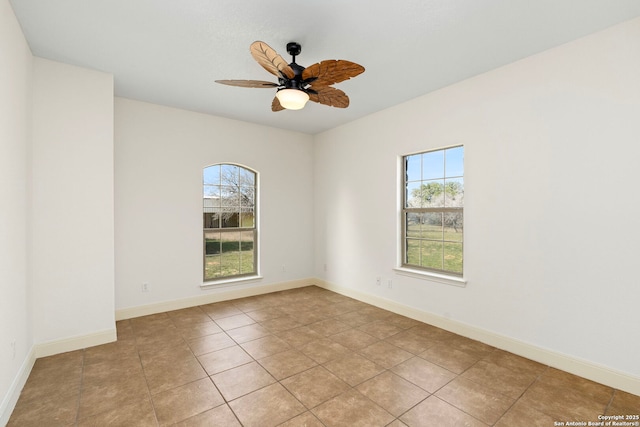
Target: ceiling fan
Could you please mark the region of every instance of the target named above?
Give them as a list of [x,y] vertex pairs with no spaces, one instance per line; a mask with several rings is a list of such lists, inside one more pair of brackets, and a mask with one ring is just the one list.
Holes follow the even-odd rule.
[[325,60],[307,67],[296,64],[295,57],[301,53],[301,45],[295,42],[288,43],[286,47],[287,51],[293,57],[292,61],[289,65],[273,48],[261,41],[256,41],[250,45],[250,52],[253,57],[264,69],[278,77],[278,83],[254,80],[216,80],[217,83],[234,86],[253,88],[278,88],[272,103],[272,111],[276,112],[285,109],[297,110],[303,108],[308,100],[322,104],[339,108],[346,108],[349,104],[349,98],[344,92],[331,86],[332,85],[354,77],[365,71],[364,67],[356,63],[344,60]]

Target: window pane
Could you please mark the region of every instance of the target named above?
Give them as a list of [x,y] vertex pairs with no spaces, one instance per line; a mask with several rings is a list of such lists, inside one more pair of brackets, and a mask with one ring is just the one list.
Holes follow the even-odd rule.
[[435,180],[431,181],[424,182],[420,189],[420,196],[422,199],[422,203],[423,207],[444,207],[445,203],[444,187],[445,185],[444,180]]
[[444,213],[444,241],[460,242],[464,241],[463,240],[463,215],[462,211],[458,212],[448,212]]
[[464,151],[462,146],[456,147],[445,150],[445,154],[446,164],[445,162],[446,177],[459,177],[463,176],[463,155]]
[[251,210],[247,210],[243,209],[241,213],[240,222],[240,227],[247,228],[252,228],[255,226],[254,219],[254,214],[252,208]]
[[421,237],[434,240],[443,240],[443,232],[442,213],[436,212],[434,213],[427,213],[423,214],[423,220]]
[[203,191],[203,196],[205,197],[214,198],[218,198],[218,200],[220,196],[219,191],[220,187],[216,185],[211,185],[205,184],[203,187],[204,193]]
[[203,173],[203,184],[215,185],[220,184],[220,165],[215,165],[204,168]]
[[445,206],[450,207],[462,207],[464,198],[464,183],[463,178],[453,178],[451,179],[446,179],[444,185]]
[[254,187],[241,186],[240,191],[240,206],[245,207],[253,208],[254,206],[255,195],[254,192]]
[[240,244],[239,240],[240,236],[240,232],[225,232],[221,234],[221,268],[223,276],[228,276],[240,274]]
[[239,167],[235,165],[223,164],[221,167],[221,184],[226,185],[239,185]]
[[417,181],[421,180],[421,155],[417,154],[419,155],[407,156],[405,159],[406,177],[406,181]]
[[421,230],[422,214],[416,213],[406,213],[406,237],[409,238],[413,237],[417,238],[421,237]]
[[228,208],[223,211],[221,221],[221,228],[235,228],[239,227],[240,213],[241,212],[232,210],[238,208]]
[[255,187],[255,173],[243,168],[240,168],[239,173],[240,173],[240,177],[239,184],[243,186]]
[[406,199],[406,207],[411,207],[416,208],[421,207],[422,202],[421,197],[421,187],[420,182],[413,182],[411,183],[407,183],[406,188],[405,201]]
[[406,255],[405,260],[406,264],[414,265],[419,266],[420,264],[420,240],[414,239],[406,239]]
[[442,260],[443,254],[443,242],[423,240],[421,247],[421,266],[425,267],[430,268],[441,270],[443,269],[443,264]]
[[461,243],[449,243],[445,242],[443,245],[444,255],[444,269],[457,273],[462,274],[463,254],[463,247]]
[[424,180],[442,178],[444,177],[444,153],[441,149],[440,151],[429,152],[422,155],[422,179]]
[[254,231],[246,231],[241,233],[240,242],[240,249],[241,253],[240,262],[240,273],[243,274],[250,273],[254,271]]
[[220,232],[205,232],[204,236],[205,242],[205,280],[219,277],[221,273],[220,268],[220,254],[221,250],[220,241]]

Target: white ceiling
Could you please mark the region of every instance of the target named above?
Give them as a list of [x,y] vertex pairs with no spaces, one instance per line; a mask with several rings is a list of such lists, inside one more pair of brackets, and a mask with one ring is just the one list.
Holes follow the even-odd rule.
[[[34,55],[111,73],[115,76],[115,95],[124,97],[313,134],[335,127],[361,117],[640,15],[640,0],[363,0],[10,0]],[[310,103],[303,110],[272,113],[270,106],[276,89],[250,89],[215,84],[215,79],[251,79],[276,81],[250,57],[249,46],[255,40],[263,40],[289,61],[285,47],[287,42],[298,41],[303,51],[296,61],[304,67],[325,59],[348,59],[367,68],[364,74],[335,86],[349,94],[352,103],[346,110]]]

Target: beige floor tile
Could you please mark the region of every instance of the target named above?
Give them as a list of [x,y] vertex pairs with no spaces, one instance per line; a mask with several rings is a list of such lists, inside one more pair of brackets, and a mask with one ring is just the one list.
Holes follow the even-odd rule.
[[310,412],[306,412],[290,420],[279,425],[279,427],[326,427]]
[[283,380],[282,384],[300,401],[308,408],[312,408],[340,394],[350,388],[350,386],[338,378],[325,368],[320,365]]
[[177,423],[175,427],[242,427],[235,415],[227,405],[224,404],[215,408],[190,418]]
[[208,374],[211,375],[252,362],[253,360],[239,345],[231,347],[198,356],[198,359]]
[[588,380],[572,380],[553,378],[554,375],[546,376],[546,372],[532,385],[528,388],[519,401],[527,406],[544,413],[556,420],[571,421],[597,421],[597,416],[604,413],[610,399],[605,392],[607,388],[593,382],[591,387],[584,387],[588,390],[581,390]]
[[116,408],[106,411],[90,417],[79,420],[78,427],[101,427],[105,426],[114,427],[140,427],[157,426],[157,421],[156,416],[150,400],[147,396],[143,398],[121,405]]
[[78,408],[78,413],[80,418],[85,418],[107,411],[116,409],[125,404],[147,398],[149,394],[148,383],[141,371],[128,375],[122,375],[97,378],[84,382]]
[[428,361],[438,365],[448,370],[457,374],[461,374],[481,359],[475,356],[445,344],[439,343],[419,354],[420,357]]
[[285,316],[287,314],[277,307],[268,307],[270,308],[265,308],[245,313],[250,317],[256,322],[260,322],[276,318]]
[[[471,427],[485,427],[489,424],[486,424],[455,407],[441,400],[434,396],[431,396],[400,417],[400,420],[409,426],[432,427],[456,427],[460,426]],[[511,427],[529,425],[525,420],[519,420],[519,422],[511,425]]]
[[286,315],[286,316],[275,318],[268,320],[260,322],[260,324],[272,333],[276,333],[294,329],[298,327],[302,326],[302,324],[296,320],[295,316]]
[[213,381],[227,401],[233,400],[239,397],[250,393],[271,384],[277,382],[269,373],[256,362],[252,362],[244,365],[221,372],[211,377]]
[[343,356],[347,353],[351,352],[349,349],[330,339],[323,339],[312,341],[299,349],[304,354],[320,364],[325,363]]
[[479,384],[460,378],[456,378],[445,386],[436,392],[435,396],[439,398],[487,424],[492,425],[500,419],[513,404],[515,400],[492,390]]
[[393,421],[394,417],[386,411],[354,389],[348,391],[320,405],[311,411],[322,422],[328,426],[343,427],[382,427],[387,425]]
[[420,324],[420,322],[416,320],[397,314],[393,314],[385,318],[385,322],[386,321],[399,327],[405,330]]
[[399,348],[393,345],[383,341],[380,341],[358,351],[359,353],[385,368],[389,369],[413,357],[413,354]]
[[312,329],[307,326],[304,326],[281,332],[276,335],[281,338],[289,344],[295,348],[299,348],[303,346],[312,341],[320,339],[324,337],[324,336]]
[[414,357],[398,365],[392,369],[393,372],[430,393],[433,393],[454,379],[457,375],[443,368],[418,357]]
[[378,341],[378,339],[362,331],[355,329],[351,329],[332,335],[328,338],[352,350],[358,350],[366,347],[373,344]]
[[226,331],[227,330],[234,329],[245,326],[255,323],[255,321],[245,314],[243,313],[227,317],[215,319],[216,324],[222,329]]
[[365,313],[362,313],[358,311],[350,311],[335,317],[336,319],[352,327],[359,327],[377,320],[373,317]]
[[8,422],[7,427],[16,427],[31,426],[35,427],[44,426],[70,426],[75,422],[78,412],[77,412],[79,392],[69,393],[58,393],[46,399],[41,399],[37,403],[24,401],[19,400]]
[[213,320],[215,320],[240,314],[244,314],[241,310],[235,306],[230,302],[221,302],[200,306],[200,308]]
[[538,375],[525,371],[516,371],[481,360],[461,375],[461,377],[475,382],[515,399],[519,398],[536,379]]
[[197,338],[222,332],[222,330],[215,322],[211,320],[211,321],[183,327],[178,327],[178,330],[181,334],[185,340],[189,340]]
[[310,324],[309,327],[320,334],[326,337],[342,332],[352,328],[347,324],[335,319],[329,319]]
[[177,328],[182,328],[196,325],[202,323],[206,323],[211,322],[210,317],[199,307],[192,307],[188,308],[167,312],[167,314]]
[[556,419],[525,404],[519,401],[517,401],[495,425],[495,427],[511,427],[519,425],[526,422],[528,426],[535,427],[547,427],[557,425],[554,423],[563,420]]
[[606,413],[608,415],[616,415],[620,414],[629,415],[640,415],[640,396],[628,393],[618,390],[616,390],[610,405],[608,407]]
[[375,337],[379,339],[384,339],[399,333],[403,331],[404,329],[385,320],[380,320],[378,321],[372,322],[359,327],[357,329]]
[[429,396],[429,393],[389,371],[383,373],[365,382],[356,387],[357,390],[387,411],[396,417],[402,414]]
[[409,329],[392,336],[385,339],[385,341],[413,354],[417,355],[439,343],[438,341],[424,337],[416,333],[413,329]]
[[368,359],[358,354],[353,353],[341,358],[328,362],[324,366],[338,377],[353,387],[383,372],[385,369]]
[[265,427],[276,426],[295,417],[300,414],[306,411],[305,407],[280,384],[273,384],[232,401],[229,405],[244,427]]
[[274,335],[264,337],[241,344],[241,347],[255,359],[258,359],[266,357],[291,349],[291,346],[284,340]]
[[224,399],[213,384],[210,378],[203,378],[203,379],[163,392],[157,394],[152,397],[157,419],[161,426],[170,425],[196,415],[220,405],[224,403]]
[[307,325],[328,319],[326,318],[328,317],[317,311],[301,311],[303,312],[289,313],[302,325]]
[[150,352],[140,353],[145,376],[151,395],[164,391],[204,378],[207,374],[199,362],[188,347],[175,347],[171,352],[167,352],[155,354],[151,351]]
[[239,344],[256,339],[269,335],[271,335],[271,332],[259,324],[255,323],[250,325],[226,331],[227,334],[235,341]]
[[195,356],[198,356],[215,351],[230,347],[235,346],[236,342],[223,332],[192,339],[187,342]]
[[258,362],[273,376],[278,380],[280,380],[296,374],[317,365],[317,363],[297,350],[289,350],[259,360]]

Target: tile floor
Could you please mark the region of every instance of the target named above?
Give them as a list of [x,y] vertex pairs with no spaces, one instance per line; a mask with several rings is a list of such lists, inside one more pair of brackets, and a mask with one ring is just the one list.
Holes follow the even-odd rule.
[[314,286],[196,307],[117,322],[118,342],[37,360],[10,420],[8,426],[234,426],[395,426],[553,426],[556,421],[597,421],[597,416],[640,413],[640,397],[610,388],[320,288]]

